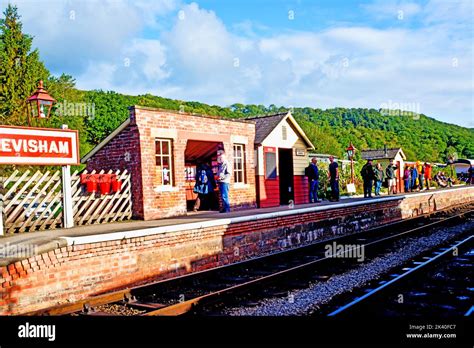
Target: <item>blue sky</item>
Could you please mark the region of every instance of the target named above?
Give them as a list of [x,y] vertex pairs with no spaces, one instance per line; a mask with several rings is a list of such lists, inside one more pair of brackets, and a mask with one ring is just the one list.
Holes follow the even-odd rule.
[[[473,111],[473,2],[469,0],[427,0],[421,1],[399,0],[271,0],[196,0],[42,0],[39,8],[36,0],[10,0],[18,6],[23,19],[25,31],[35,36],[34,42],[47,66],[54,74],[67,73],[76,77],[78,88],[111,90],[131,94],[149,93],[182,100],[195,100],[212,104],[227,105],[234,103],[274,104],[288,106],[381,108],[387,105],[403,105],[402,109],[421,112],[442,121],[474,128]],[[3,9],[7,1],[1,0]]]

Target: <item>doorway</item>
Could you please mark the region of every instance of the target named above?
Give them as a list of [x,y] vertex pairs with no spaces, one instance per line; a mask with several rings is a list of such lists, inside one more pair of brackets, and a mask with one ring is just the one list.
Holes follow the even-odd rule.
[[217,149],[223,149],[223,143],[219,142],[192,140],[188,140],[186,145],[185,156],[186,201],[188,211],[198,210],[202,210],[206,211],[211,210],[219,210],[219,204],[217,188],[210,192],[206,195],[201,197],[199,204],[195,204],[199,195],[193,191],[196,181],[196,170],[198,166],[205,164],[210,167],[214,178],[217,171]]
[[290,200],[294,200],[294,184],[293,161],[293,149],[286,149],[278,148],[278,157],[279,161],[278,165],[279,177],[280,205],[288,205]]

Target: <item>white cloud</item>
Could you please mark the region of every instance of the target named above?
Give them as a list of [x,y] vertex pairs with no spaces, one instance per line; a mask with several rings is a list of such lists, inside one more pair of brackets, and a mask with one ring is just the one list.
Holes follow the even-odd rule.
[[[389,28],[341,25],[322,31],[289,31],[271,35],[269,30],[250,22],[234,24],[232,32],[214,12],[201,8],[195,3],[183,5],[171,0],[163,0],[153,4],[142,0],[138,3],[121,0],[109,2],[63,2],[52,7],[53,11],[48,15],[49,23],[40,23],[31,15],[33,10],[20,11],[24,16],[26,31],[35,33],[35,40],[48,65],[52,62],[59,71],[71,65],[80,88],[94,88],[111,89],[129,94],[152,93],[172,98],[226,105],[237,102],[248,103],[322,107],[378,107],[389,100],[400,103],[419,103],[422,112],[442,120],[468,125],[472,121],[473,67],[472,31],[466,30],[471,23],[472,3],[465,1],[459,2],[459,7],[448,5],[443,1],[431,1],[424,6],[408,1],[375,2],[365,8],[377,18],[395,16]],[[396,19],[398,9],[404,10],[405,20],[417,17],[418,25],[406,26]],[[68,15],[71,5],[76,5],[76,19],[71,23]],[[170,28],[163,30],[161,21],[165,14],[168,21],[172,19]],[[144,39],[141,31],[150,28],[154,28]],[[264,37],[256,33],[265,31]],[[129,58],[129,66],[124,62]]]
[[363,8],[373,15],[378,19],[396,19],[401,20],[412,17],[418,14],[422,11],[422,7],[415,2],[408,1],[392,0],[377,0],[371,3],[362,5]]
[[89,69],[89,64],[116,63],[122,59],[116,55],[122,51],[124,46],[140,34],[144,27],[156,23],[156,18],[167,13],[175,8],[176,0],[159,0],[150,2],[122,0],[97,0],[41,1],[41,7],[37,0],[12,0],[18,7],[21,14],[25,32],[32,33],[35,38],[34,43],[40,50],[42,57],[54,72],[76,73],[81,70]]

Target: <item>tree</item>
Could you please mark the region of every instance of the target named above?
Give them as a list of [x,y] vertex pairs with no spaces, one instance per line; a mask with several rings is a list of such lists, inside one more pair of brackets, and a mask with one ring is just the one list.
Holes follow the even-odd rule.
[[27,121],[25,112],[26,100],[35,90],[39,80],[46,80],[50,74],[39,58],[39,53],[37,49],[31,51],[33,38],[22,32],[22,24],[16,7],[9,4],[4,12],[4,18],[0,19],[0,122],[5,124],[25,125]]

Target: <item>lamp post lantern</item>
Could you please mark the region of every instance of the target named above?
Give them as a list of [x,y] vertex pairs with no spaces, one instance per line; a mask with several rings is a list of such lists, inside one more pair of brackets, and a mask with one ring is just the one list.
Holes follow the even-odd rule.
[[48,93],[43,87],[43,81],[41,80],[36,91],[27,99],[28,109],[28,124],[30,127],[30,117],[44,119],[49,118],[51,111],[53,105],[56,100],[48,94]]
[[350,144],[348,148],[346,149],[351,165],[351,183],[354,183],[354,167],[353,160],[356,149],[357,150],[353,145],[351,141]]

